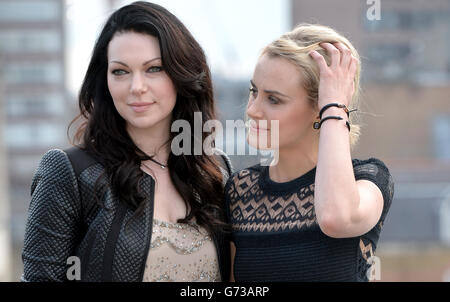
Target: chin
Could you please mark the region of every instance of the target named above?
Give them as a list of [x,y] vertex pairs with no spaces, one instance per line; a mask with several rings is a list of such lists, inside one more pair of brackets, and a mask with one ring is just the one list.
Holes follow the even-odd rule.
[[127,124],[133,128],[138,129],[149,129],[153,128],[158,125],[160,125],[160,122],[163,120],[158,120],[150,119],[146,118],[148,119],[133,119],[127,120]]
[[256,135],[248,134],[247,137],[247,142],[250,146],[259,150],[271,150],[275,148],[272,148],[270,140],[266,142],[262,141],[261,141],[260,137]]

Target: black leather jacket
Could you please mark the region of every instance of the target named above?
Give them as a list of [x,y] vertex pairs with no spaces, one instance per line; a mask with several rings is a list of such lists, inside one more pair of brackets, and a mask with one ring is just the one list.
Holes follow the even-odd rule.
[[[151,239],[153,213],[154,179],[146,174],[140,188],[151,197],[145,205],[144,214],[127,222],[133,215],[133,211],[117,199],[108,187],[102,199],[107,208],[100,207],[93,197],[95,181],[105,169],[79,148],[72,148],[65,151],[54,149],[49,151],[43,156],[32,181],[31,191],[32,195],[26,227],[22,257],[24,265],[24,272],[20,281],[67,281],[68,258],[76,255],[80,261],[81,281],[142,281]],[[229,281],[230,261],[228,237],[220,232],[212,236],[216,247],[222,281]],[[223,153],[222,157],[229,171],[222,170],[226,179],[231,173],[231,165],[228,158]]]

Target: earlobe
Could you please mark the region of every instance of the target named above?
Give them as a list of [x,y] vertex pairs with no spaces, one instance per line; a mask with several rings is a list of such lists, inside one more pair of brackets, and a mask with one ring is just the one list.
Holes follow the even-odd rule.
[[320,118],[321,117],[317,116],[316,120],[313,124],[313,129],[317,130],[320,129]]
[[320,113],[319,107],[317,102],[314,102],[312,106],[313,106],[313,113],[315,117],[316,115],[315,121],[313,123],[313,129],[318,130],[320,127],[320,118],[319,111]]

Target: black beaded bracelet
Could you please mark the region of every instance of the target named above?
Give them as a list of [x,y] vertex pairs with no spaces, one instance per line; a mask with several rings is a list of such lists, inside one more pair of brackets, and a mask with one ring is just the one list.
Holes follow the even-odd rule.
[[320,111],[319,116],[321,120],[324,112],[328,109],[332,107],[335,107],[343,109],[349,118],[350,112],[357,111],[355,110],[349,111],[346,105],[337,103],[332,103],[325,105]]
[[[339,120],[343,120],[343,118],[339,116],[329,116],[327,117],[326,117],[320,120],[320,122],[318,126],[318,128],[321,128],[323,122],[326,122],[324,121],[332,119]],[[347,121],[346,120],[346,125],[349,131],[351,131],[350,123]]]

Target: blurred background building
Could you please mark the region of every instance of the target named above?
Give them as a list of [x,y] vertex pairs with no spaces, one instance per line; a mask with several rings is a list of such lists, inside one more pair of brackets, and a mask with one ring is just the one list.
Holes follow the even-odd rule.
[[[377,255],[381,258],[382,281],[450,281],[450,6],[449,0],[385,0],[375,1],[347,0],[221,1],[193,0],[189,5],[203,10],[189,10],[186,1],[157,0],[182,20],[204,47],[211,65],[221,121],[244,119],[249,80],[260,48],[297,24],[304,22],[319,23],[333,27],[351,40],[362,56],[362,101],[359,109],[363,133],[353,155],[358,158],[378,157],[388,165],[396,183],[394,200],[380,239]],[[0,0],[0,125],[0,280],[18,280],[22,271],[21,252],[32,176],[42,155],[51,148],[64,148],[69,145],[66,135],[67,125],[77,113],[76,94],[81,84],[80,78],[72,75],[74,68],[84,73],[99,28],[113,10],[131,1],[103,0],[99,1],[47,0]],[[258,162],[258,157],[233,155],[231,158],[237,170]],[[379,20],[368,17],[379,2]],[[78,4],[85,2],[92,9],[76,12]],[[248,36],[247,40],[236,40],[239,35]],[[76,35],[82,38],[74,41],[71,37]],[[9,241],[10,248],[3,247]],[[210,33],[202,32],[209,27]]]
[[[0,68],[0,280],[11,281],[13,276],[12,269],[12,246],[10,224],[10,210],[9,187],[9,183],[6,148],[3,136],[6,118],[4,103],[5,87],[3,73]],[[0,51],[0,66],[2,66],[4,62],[2,53]]]
[[66,145],[65,127],[69,113],[65,79],[66,72],[65,61],[66,52],[65,43],[65,6],[62,0],[0,0],[0,44],[2,80],[4,88],[1,92],[2,108],[2,139],[5,145],[2,156],[6,158],[7,168],[1,172],[10,177],[0,179],[7,184],[9,195],[10,231],[14,252],[11,264],[15,270],[13,279],[17,281],[17,271],[21,271],[21,262],[18,252],[22,246],[27,210],[30,198],[30,189],[31,179],[40,158],[49,149]]
[[450,226],[450,73],[450,2],[446,0],[420,1],[416,0],[380,1],[380,20],[369,20],[367,14],[377,1],[361,1],[357,0],[337,1],[328,0],[302,1],[293,0],[292,5],[292,26],[304,22],[320,23],[333,27],[350,39],[362,56],[362,104],[363,136],[354,151],[354,157],[379,157],[388,164],[395,181],[395,191],[394,200],[380,239],[378,254],[382,261],[382,280],[415,281],[438,281],[447,278],[450,270],[449,240]]

